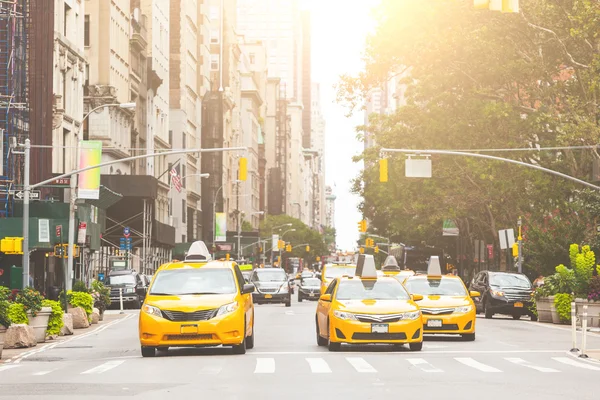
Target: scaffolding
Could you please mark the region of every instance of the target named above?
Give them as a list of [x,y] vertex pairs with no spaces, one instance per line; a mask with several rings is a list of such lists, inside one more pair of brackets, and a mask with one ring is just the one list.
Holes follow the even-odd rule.
[[23,158],[10,153],[9,138],[15,137],[18,143],[23,143],[28,136],[29,130],[29,116],[27,66],[28,56],[28,6],[29,0],[0,0],[0,132],[2,136],[2,160],[0,166],[0,218],[13,215],[13,206],[10,192],[22,183]]

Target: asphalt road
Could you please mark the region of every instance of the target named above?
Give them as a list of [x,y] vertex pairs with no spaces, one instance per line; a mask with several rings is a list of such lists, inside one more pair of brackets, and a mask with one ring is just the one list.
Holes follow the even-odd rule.
[[[453,338],[428,338],[422,352],[411,352],[406,348],[383,346],[344,347],[340,353],[332,353],[316,345],[314,331],[315,302],[294,303],[290,309],[280,305],[256,305],[256,346],[245,355],[233,355],[230,349],[174,349],[155,358],[141,358],[137,336],[137,313],[133,311],[119,322],[107,325],[97,332],[76,337],[60,345],[41,347],[20,362],[0,365],[0,396],[15,399],[110,399],[123,396],[144,399],[302,399],[342,397],[346,399],[391,399],[406,398],[460,400],[475,398],[492,399],[522,398],[546,400],[555,399],[597,399],[600,364],[582,361],[567,354],[570,344],[570,331],[553,326],[498,317],[488,321],[482,317],[477,320],[477,341],[463,342]],[[600,336],[590,336],[589,348],[600,348]]]

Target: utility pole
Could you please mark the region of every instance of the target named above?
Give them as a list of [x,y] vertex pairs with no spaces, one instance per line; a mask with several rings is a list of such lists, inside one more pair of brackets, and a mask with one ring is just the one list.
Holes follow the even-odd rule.
[[241,214],[239,209],[240,189],[240,181],[238,181],[237,184],[237,189],[236,194],[237,192],[236,206],[236,210],[237,230],[236,228],[237,234],[237,254],[238,262],[241,258],[241,223],[240,218]]
[[523,272],[523,248],[522,244],[523,240],[522,235],[522,218],[523,217],[519,216],[518,221],[518,272],[521,273]]
[[[24,170],[24,196],[23,219],[29,221],[30,186],[30,154],[31,146],[30,139],[25,139],[24,154],[25,161]],[[22,276],[24,290],[29,285],[29,273],[30,269],[29,262],[29,224],[25,224],[23,230],[23,278]]]

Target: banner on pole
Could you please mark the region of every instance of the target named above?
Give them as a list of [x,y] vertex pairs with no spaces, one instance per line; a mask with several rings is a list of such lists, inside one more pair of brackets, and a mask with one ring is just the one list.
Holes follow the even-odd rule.
[[[83,172],[79,174],[78,183],[78,198],[85,199],[99,199],[100,177],[101,172],[99,168],[94,168]],[[102,141],[81,141],[80,146],[81,152],[79,162],[79,169],[101,164],[102,146]]]
[[226,226],[227,222],[226,213],[215,213],[215,241],[218,242],[224,242],[227,240],[226,233],[227,229]]
[[448,219],[443,221],[443,236],[459,236],[459,229],[454,222],[454,221]]
[[278,247],[279,241],[279,235],[277,234],[273,234],[272,237],[272,247],[271,251],[274,252],[279,251],[279,245]]

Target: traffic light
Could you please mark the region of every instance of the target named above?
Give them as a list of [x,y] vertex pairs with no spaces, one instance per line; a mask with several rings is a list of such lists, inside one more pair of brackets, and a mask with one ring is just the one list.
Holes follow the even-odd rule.
[[227,253],[225,258],[227,262],[228,261],[230,260],[230,255],[231,254]]
[[292,248],[291,244],[287,244],[286,248],[286,252],[292,252]]
[[23,254],[23,247],[22,243],[25,238],[19,237],[6,237],[0,241],[0,252],[8,254]]
[[247,179],[247,158],[243,157],[242,156],[239,160],[239,166],[238,179],[241,181],[246,181]]
[[387,158],[383,158],[379,160],[379,164],[380,182],[388,182],[388,160]]
[[[68,244],[60,244],[54,246],[54,256],[60,258],[68,258]],[[79,257],[79,253],[80,249],[78,245],[73,244],[74,252],[73,257]]]
[[306,248],[306,252],[310,252],[310,245],[307,245]]
[[317,256],[316,259],[317,262],[321,261],[321,260],[320,256]]
[[278,249],[284,249],[285,246],[285,242],[282,240],[278,240]]
[[358,224],[358,226],[359,232],[363,233],[367,231],[367,221],[365,220],[361,220]]
[[379,253],[379,247],[377,246],[374,247],[374,252],[377,253]]
[[359,253],[362,254],[364,254],[364,248],[362,247],[359,248]]
[[474,0],[474,8],[477,9],[495,11],[499,11],[507,13],[519,13],[519,0]]
[[512,245],[512,253],[513,257],[518,257],[519,255],[519,248],[517,243],[514,243],[513,247]]

